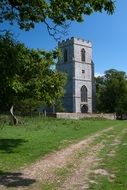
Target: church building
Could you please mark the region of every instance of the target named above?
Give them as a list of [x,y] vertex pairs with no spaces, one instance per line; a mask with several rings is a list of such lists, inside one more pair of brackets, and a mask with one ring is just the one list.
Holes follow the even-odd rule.
[[57,70],[61,72],[63,72],[67,74],[67,83],[65,87],[65,94],[63,98],[63,105],[66,111],[66,112],[79,113],[90,113],[94,112],[95,108],[95,92],[94,71],[94,65],[92,59],[92,43],[81,39],[72,37],[71,39],[63,40],[64,41],[58,43],[58,48],[60,48],[62,53],[62,58],[59,59],[57,66]]

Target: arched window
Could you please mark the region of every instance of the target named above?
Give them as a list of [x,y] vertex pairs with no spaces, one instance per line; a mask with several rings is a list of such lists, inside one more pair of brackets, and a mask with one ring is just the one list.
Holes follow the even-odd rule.
[[85,50],[83,48],[81,51],[81,61],[85,62]]
[[64,51],[64,62],[67,62],[68,58],[68,53],[66,48]]
[[87,89],[85,85],[81,87],[81,102],[87,102]]

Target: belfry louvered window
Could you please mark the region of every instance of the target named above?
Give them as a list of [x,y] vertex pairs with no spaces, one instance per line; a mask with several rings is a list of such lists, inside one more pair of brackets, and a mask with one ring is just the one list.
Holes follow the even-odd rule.
[[86,54],[85,56],[86,53],[84,49],[84,47],[81,51],[81,61],[85,62],[86,57],[85,59]]
[[64,62],[67,62],[68,60],[68,53],[66,48],[64,51]]
[[87,102],[87,89],[85,85],[84,84],[81,88],[81,102]]

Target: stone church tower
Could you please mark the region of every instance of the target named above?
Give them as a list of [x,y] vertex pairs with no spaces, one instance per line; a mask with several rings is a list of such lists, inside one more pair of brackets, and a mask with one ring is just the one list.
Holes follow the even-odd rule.
[[63,103],[64,107],[66,110],[66,112],[81,113],[91,113],[94,111],[95,105],[95,93],[94,72],[94,66],[92,60],[92,46],[91,42],[76,38],[72,37],[72,38],[58,43],[58,48],[60,48],[62,52],[62,57],[58,62],[57,66],[57,70],[63,72],[67,73],[67,83],[65,89],[65,95],[63,99]]

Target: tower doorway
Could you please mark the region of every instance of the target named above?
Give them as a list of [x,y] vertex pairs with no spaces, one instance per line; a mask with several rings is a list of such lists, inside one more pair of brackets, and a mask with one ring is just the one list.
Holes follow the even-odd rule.
[[85,105],[81,105],[81,113],[88,113],[88,106],[84,104]]

